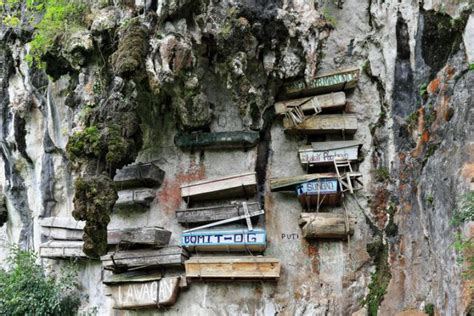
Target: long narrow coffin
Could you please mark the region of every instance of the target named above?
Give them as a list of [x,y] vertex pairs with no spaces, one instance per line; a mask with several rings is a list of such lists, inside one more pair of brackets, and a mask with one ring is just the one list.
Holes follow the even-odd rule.
[[237,251],[244,251],[263,252],[266,247],[266,231],[263,229],[254,229],[251,231],[247,229],[241,229],[239,230],[211,230],[183,233],[181,239],[181,245],[191,251],[222,251],[226,252]]
[[315,142],[310,146],[306,146],[299,149],[299,155],[300,161],[303,166],[322,165],[326,165],[333,164],[335,158],[342,158],[350,161],[354,161],[358,159],[359,148],[363,145],[358,141],[330,141],[328,142]]
[[303,234],[304,237],[309,239],[320,238],[345,239],[354,233],[354,229],[356,222],[354,218],[350,216],[346,216],[345,214],[333,213],[302,213],[299,223],[302,228]]
[[349,89],[355,88],[359,77],[359,68],[353,68],[346,70],[319,75],[307,83],[304,79],[291,82],[284,85],[284,94],[286,98],[293,98],[303,96],[313,95]]
[[171,236],[171,232],[164,229],[160,227],[142,227],[144,228],[123,229],[109,230],[107,236],[109,245],[124,244],[138,244],[160,246],[164,246],[168,244]]
[[274,107],[276,114],[283,115],[294,110],[294,109],[298,108],[306,114],[313,113],[318,109],[322,110],[323,112],[326,110],[344,110],[346,102],[346,97],[344,92],[337,92],[323,95],[315,96],[276,102]]
[[179,246],[170,246],[159,249],[146,249],[125,251],[111,252],[106,255],[101,257],[103,267],[108,270],[116,270],[144,268],[164,266],[177,266],[182,265],[189,256],[186,250]]
[[[233,203],[229,204],[223,205],[204,207],[192,208],[177,210],[176,215],[178,222],[183,224],[190,223],[205,223],[233,218],[244,214],[244,209],[242,203]],[[247,207],[250,213],[255,213],[260,210],[258,202],[248,202]]]
[[314,174],[307,174],[298,176],[288,177],[274,178],[270,179],[270,187],[272,192],[287,191],[295,191],[297,186],[301,184],[306,182],[315,181],[321,179],[332,179],[337,178],[337,173],[316,173]]
[[339,205],[341,201],[342,194],[338,189],[338,182],[337,178],[322,178],[312,181],[303,183],[296,186],[296,192],[299,200],[301,204],[305,207],[315,207],[321,205],[327,205],[332,206]]
[[89,258],[84,254],[83,249],[83,241],[59,241],[53,240],[47,242],[40,245],[39,251],[40,257],[45,258],[59,259],[78,258]]
[[41,228],[41,233],[50,239],[63,240],[82,240],[83,233],[83,229],[86,223],[82,221],[76,221],[75,219],[66,217],[48,217],[42,219],[39,221]]
[[356,133],[358,126],[356,114],[328,114],[326,115],[317,115],[309,117],[299,124],[294,124],[289,118],[285,117],[283,120],[283,125],[285,130],[290,133],[318,134],[329,133],[343,133],[348,135]]
[[256,172],[249,172],[236,175],[227,176],[221,178],[211,179],[193,182],[181,186],[181,195],[184,200],[188,202],[218,199],[236,197],[253,196],[256,192],[257,189]]
[[175,138],[175,144],[182,149],[190,150],[195,149],[211,149],[244,148],[250,148],[255,146],[259,140],[259,133],[251,131],[233,131],[231,132],[222,132],[200,133],[196,133],[177,135]]
[[164,178],[165,172],[153,163],[141,163],[139,164],[133,165],[125,167],[117,171],[117,173],[114,178],[115,186],[119,189],[124,189],[142,187],[157,187],[162,184]]
[[280,275],[280,261],[277,259],[259,256],[240,256],[238,257],[193,257],[185,262],[186,277],[199,280],[212,279],[216,280],[223,279],[278,279]]
[[134,189],[118,191],[118,199],[115,204],[114,209],[121,211],[121,210],[128,211],[144,211],[148,210],[150,203],[154,200],[155,196],[155,190],[148,188],[142,188],[138,189]]

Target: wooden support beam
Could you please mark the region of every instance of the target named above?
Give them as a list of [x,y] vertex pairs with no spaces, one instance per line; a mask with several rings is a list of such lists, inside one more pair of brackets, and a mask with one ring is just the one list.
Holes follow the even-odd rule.
[[327,94],[302,98],[289,100],[277,102],[275,104],[275,111],[277,115],[283,115],[295,108],[298,107],[306,114],[315,113],[315,108],[320,108],[323,112],[327,110],[344,110],[346,102],[346,97],[344,92],[337,92],[333,93]]
[[141,227],[143,228],[123,229],[109,230],[107,236],[109,245],[124,244],[138,244],[160,246],[164,246],[168,244],[171,236],[171,232],[160,227]]
[[[235,202],[230,204],[220,205],[205,207],[192,208],[182,209],[176,211],[176,217],[178,222],[183,224],[192,223],[206,223],[210,222],[223,220],[239,216],[244,214],[242,203]],[[254,213],[260,210],[259,204],[256,202],[248,202],[247,206],[249,210],[249,213]]]
[[181,237],[181,245],[191,251],[208,251],[212,252],[217,251],[224,251],[231,252],[236,251],[245,252],[249,251],[254,252],[263,252],[266,247],[266,231],[263,229],[253,229],[252,231],[245,229],[238,230],[214,230],[183,233]]
[[355,134],[358,126],[356,114],[328,114],[326,115],[318,115],[309,117],[300,124],[294,125],[292,121],[285,117],[283,120],[284,129],[289,133],[320,134],[329,133],[343,133],[347,135]]
[[338,239],[347,239],[348,235],[352,235],[354,232],[354,228],[356,224],[356,219],[350,216],[346,222],[345,214],[333,213],[301,213],[301,217],[299,223],[302,228],[303,236],[308,239],[322,238],[325,239],[331,238]]
[[151,163],[140,163],[133,165],[127,166],[117,171],[117,173],[114,178],[114,183],[118,190],[133,188],[142,187],[159,187],[162,183],[164,178],[165,172],[156,165],[150,162]]
[[114,210],[119,211],[145,211],[149,209],[150,203],[154,200],[156,193],[155,189],[145,188],[138,189],[133,189],[118,191],[118,199],[115,204]]
[[203,149],[218,149],[241,148],[250,148],[255,146],[259,140],[259,133],[252,131],[234,131],[230,132],[219,132],[203,133],[199,132],[188,134],[184,134],[175,136],[175,145],[184,150]]

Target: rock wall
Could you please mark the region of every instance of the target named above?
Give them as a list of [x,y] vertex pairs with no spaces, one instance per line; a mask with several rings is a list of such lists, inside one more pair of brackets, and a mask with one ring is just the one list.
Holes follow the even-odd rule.
[[[191,181],[256,170],[260,197],[266,212],[257,225],[266,228],[268,243],[265,255],[281,259],[282,273],[278,282],[194,282],[180,294],[176,305],[152,312],[174,315],[277,315],[374,315],[392,315],[405,310],[422,310],[431,304],[439,315],[466,315],[470,300],[467,281],[462,278],[453,243],[456,229],[449,224],[454,210],[473,177],[473,104],[472,37],[473,17],[468,1],[344,1],[339,7],[331,1],[160,1],[92,3],[86,25],[58,46],[59,56],[47,61],[46,72],[31,68],[26,60],[27,40],[4,26],[0,34],[0,121],[0,181],[9,218],[0,230],[0,258],[7,256],[9,242],[37,250],[42,241],[38,219],[49,216],[71,216],[74,209],[75,180],[103,174],[112,178],[116,170],[129,163],[154,161],[166,174],[150,210],[144,213],[112,212],[108,228],[160,226],[172,231],[171,244],[178,244],[183,227],[176,222],[175,210],[185,206],[180,195],[180,186]],[[350,67],[360,67],[361,76],[356,88],[347,95],[349,111],[356,113],[359,126],[354,138],[363,144],[359,170],[363,175],[364,189],[346,197],[344,206],[357,221],[354,235],[347,241],[306,241],[297,223],[302,209],[294,195],[270,192],[269,178],[306,174],[297,157],[297,148],[323,138],[286,134],[272,107],[286,81]],[[173,144],[176,134],[195,130],[214,131],[257,130],[260,134],[260,144],[249,150],[226,150],[182,151]],[[102,315],[117,314],[103,280],[100,260],[79,262],[83,311]],[[51,268],[62,264],[56,260],[40,259]],[[341,206],[330,211],[342,212]]]

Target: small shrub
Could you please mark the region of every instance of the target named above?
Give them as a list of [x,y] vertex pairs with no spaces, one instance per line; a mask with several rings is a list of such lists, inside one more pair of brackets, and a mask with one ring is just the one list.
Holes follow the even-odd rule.
[[382,168],[375,169],[375,174],[376,180],[382,182],[390,179],[390,174],[388,169],[384,167],[380,167]]
[[327,7],[325,7],[322,14],[327,23],[333,27],[334,28],[335,28],[337,24],[337,20],[336,19],[331,13]]
[[424,312],[430,316],[434,316],[434,311],[435,307],[434,304],[426,304],[424,310]]
[[457,226],[465,222],[472,221],[474,220],[474,192],[468,192],[463,195],[460,202],[459,207],[454,213],[451,223],[452,225]]

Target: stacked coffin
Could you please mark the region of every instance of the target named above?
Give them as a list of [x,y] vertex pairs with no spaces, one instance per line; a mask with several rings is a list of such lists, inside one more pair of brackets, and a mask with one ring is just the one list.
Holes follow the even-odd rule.
[[[210,254],[206,256],[195,256],[185,262],[186,277],[193,279],[278,279],[280,270],[280,262],[276,259],[259,256],[253,256],[254,253],[262,253],[266,247],[266,231],[262,228],[254,228],[252,219],[264,214],[256,200],[257,187],[256,174],[251,172],[214,179],[194,182],[181,186],[181,195],[188,205],[186,209],[177,210],[176,215],[179,222],[187,227],[195,226],[184,231],[181,237],[181,245],[193,253],[197,254],[202,252]],[[245,222],[245,228],[240,227],[228,229],[216,229],[217,226],[226,225],[240,225]],[[215,255],[215,253],[230,253],[245,253],[248,255],[232,256]],[[201,204],[196,208],[195,203]]]
[[39,250],[40,257],[55,259],[82,258],[87,258],[83,251],[83,243],[82,238],[83,234],[84,222],[77,221],[73,218],[61,217],[48,217],[40,220],[41,232],[42,236],[48,240],[41,244]]
[[345,238],[353,233],[355,222],[347,213],[318,213],[322,206],[340,206],[345,192],[352,193],[361,187],[361,174],[352,170],[352,163],[358,160],[358,155],[361,145],[358,141],[350,140],[344,140],[357,132],[357,119],[355,114],[345,113],[346,97],[343,90],[350,89],[356,86],[359,75],[359,69],[351,69],[340,72],[325,74],[315,78],[308,83],[303,80],[295,81],[284,86],[284,97],[293,99],[275,103],[275,109],[276,113],[283,116],[283,125],[286,132],[310,135],[319,134],[330,134],[333,139],[342,136],[343,140],[319,142],[314,142],[310,145],[299,149],[299,159],[304,169],[308,172],[315,170],[318,172],[299,176],[272,179],[270,184],[272,192],[287,191],[295,192],[302,206],[307,210],[316,210],[316,213],[303,213],[300,220],[305,238]]

